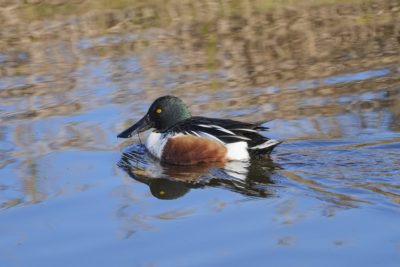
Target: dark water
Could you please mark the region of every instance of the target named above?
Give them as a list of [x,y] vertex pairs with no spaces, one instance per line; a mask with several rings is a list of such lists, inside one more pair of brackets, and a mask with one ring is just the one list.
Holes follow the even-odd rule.
[[[0,1],[0,212],[0,266],[354,266],[398,266],[400,257],[400,3],[396,1],[281,1],[127,1],[80,0],[68,1],[45,0],[41,1]],[[127,141],[115,138],[120,131],[140,118],[154,99],[165,94],[177,95],[185,101],[195,115],[236,119],[246,121],[265,121],[270,130],[266,135],[284,141],[274,152],[270,160],[184,167],[165,166],[148,156],[137,137]]]

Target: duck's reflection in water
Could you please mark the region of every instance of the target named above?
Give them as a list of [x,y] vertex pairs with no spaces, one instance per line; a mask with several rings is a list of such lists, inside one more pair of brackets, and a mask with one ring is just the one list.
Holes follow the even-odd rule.
[[185,195],[192,189],[210,187],[208,186],[223,188],[253,197],[267,197],[272,195],[271,185],[273,183],[271,176],[279,166],[269,159],[254,160],[250,162],[236,162],[205,164],[189,166],[179,166],[164,164],[153,158],[148,154],[142,145],[135,145],[130,147],[123,153],[118,165],[121,168],[131,177],[136,180],[148,185],[152,194],[159,199],[176,199]]

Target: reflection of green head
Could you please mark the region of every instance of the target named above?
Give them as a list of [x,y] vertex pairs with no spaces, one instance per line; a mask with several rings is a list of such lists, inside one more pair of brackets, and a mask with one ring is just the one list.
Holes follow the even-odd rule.
[[169,180],[164,178],[156,178],[151,180],[149,183],[150,190],[153,196],[157,198],[166,200],[168,199],[173,200],[171,199],[176,199],[183,196],[184,195],[190,190],[188,186],[184,183],[182,182]]

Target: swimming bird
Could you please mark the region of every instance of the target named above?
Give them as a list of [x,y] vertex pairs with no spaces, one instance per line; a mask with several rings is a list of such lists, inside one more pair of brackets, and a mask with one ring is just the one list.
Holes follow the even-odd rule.
[[133,125],[119,134],[118,138],[128,138],[137,133],[152,129],[145,143],[147,150],[155,157],[168,164],[181,165],[192,165],[202,163],[222,162],[233,161],[247,161],[253,157],[268,156],[277,145],[282,142],[261,135],[260,132],[269,129],[258,123],[249,123],[226,119],[210,118],[198,116],[192,116],[188,108],[180,98],[168,95],[159,98],[154,101],[143,118]]

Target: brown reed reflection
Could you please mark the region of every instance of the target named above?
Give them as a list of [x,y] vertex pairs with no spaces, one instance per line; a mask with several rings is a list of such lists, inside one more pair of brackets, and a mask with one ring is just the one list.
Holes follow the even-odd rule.
[[[229,89],[230,99],[241,99],[233,103],[222,104],[210,100],[206,107],[228,109],[232,104],[236,108],[261,107],[261,113],[256,114],[257,118],[292,118],[314,115],[324,115],[331,116],[355,107],[333,102],[318,106],[298,106],[302,99],[325,97],[332,99],[342,95],[378,90],[390,84],[389,88],[383,89],[392,96],[379,105],[389,106],[398,97],[399,70],[392,69],[392,74],[372,80],[366,79],[351,83],[329,85],[317,80],[317,85],[304,91],[290,89],[296,82],[335,75],[391,66],[399,61],[399,42],[396,27],[400,21],[398,1],[356,2],[345,4],[323,3],[319,5],[267,5],[262,1],[245,1],[235,5],[230,1],[213,2],[208,0],[202,6],[189,1],[183,5],[175,1],[157,5],[158,1],[121,1],[111,6],[102,1],[84,1],[64,2],[48,0],[17,5],[10,3],[3,5],[1,14],[5,25],[2,29],[0,43],[4,59],[0,66],[1,78],[21,77],[26,81],[1,88],[0,94],[6,104],[15,105],[30,96],[40,99],[44,103],[32,109],[23,108],[12,115],[6,115],[7,119],[28,119],[36,117],[72,114],[78,107],[91,105],[75,98],[73,92],[82,89],[75,84],[80,75],[76,71],[95,57],[99,59],[109,59],[117,82],[124,78],[124,71],[133,79],[141,78],[142,96],[149,100],[158,96],[158,91],[172,88],[176,94],[191,95],[202,90],[205,94],[215,94],[216,88]],[[138,74],[132,73],[128,66],[118,66],[121,57],[135,57],[138,61]],[[113,94],[118,103],[128,103],[134,96],[128,90]],[[244,88],[250,87],[264,89],[261,95],[249,96]],[[47,108],[48,104],[64,105],[65,101],[74,103],[63,110]],[[62,96],[62,103],[56,100]],[[206,108],[202,105],[198,110]]]

